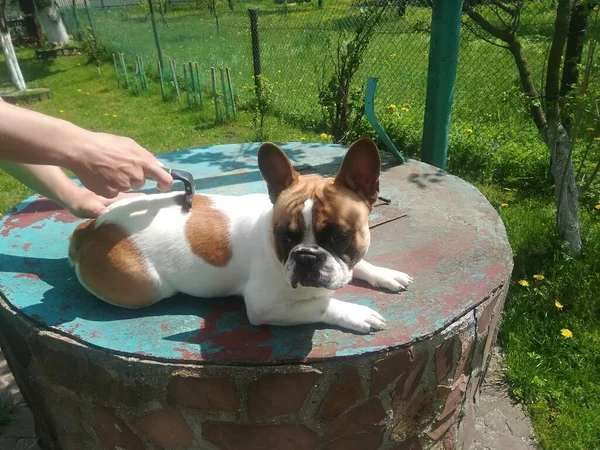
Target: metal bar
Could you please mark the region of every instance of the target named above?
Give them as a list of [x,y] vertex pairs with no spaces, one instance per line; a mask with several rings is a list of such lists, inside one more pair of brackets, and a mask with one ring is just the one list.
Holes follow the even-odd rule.
[[97,39],[96,35],[95,30],[90,12],[87,0],[84,0],[84,4],[86,11],[86,12],[90,26],[91,31],[93,39],[94,39],[94,46],[96,46]]
[[405,162],[403,157],[398,150],[390,138],[376,118],[374,105],[378,79],[374,77],[368,79],[365,96],[365,114],[369,122],[373,127],[379,136],[384,142],[388,150],[398,157],[401,163]]
[[164,66],[164,62],[162,50],[159,38],[156,22],[154,13],[152,0],[148,0],[148,2],[153,30],[155,42],[157,49],[159,60],[163,68]]
[[259,33],[258,16],[258,9],[249,9],[251,32],[251,36],[253,60],[254,78],[256,95],[260,98],[261,92],[261,83],[260,78],[262,71],[261,65]]
[[451,112],[456,75],[460,37],[462,6],[463,0],[435,0],[433,4],[430,44],[430,50],[424,127],[423,131],[421,160],[444,170],[447,162],[448,135],[451,117]]

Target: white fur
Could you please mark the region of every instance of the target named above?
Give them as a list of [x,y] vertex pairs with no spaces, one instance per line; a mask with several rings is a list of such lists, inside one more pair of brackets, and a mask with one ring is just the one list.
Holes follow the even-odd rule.
[[[361,332],[383,329],[386,321],[378,313],[367,307],[333,299],[334,290],[299,286],[295,289],[290,286],[283,267],[273,249],[271,223],[272,205],[267,195],[259,194],[240,196],[208,195],[213,207],[225,214],[229,220],[229,235],[233,255],[226,267],[211,266],[195,254],[185,236],[185,224],[191,215],[174,200],[179,193],[167,193],[128,198],[114,204],[96,222],[97,226],[106,223],[118,224],[132,236],[133,241],[149,268],[150,273],[159,287],[162,299],[181,292],[197,297],[244,295],[249,319],[252,324],[292,325],[322,322]],[[355,275],[375,286],[397,291],[413,280],[406,274],[374,266],[362,261],[356,266]],[[311,231],[304,235],[315,237],[312,228],[312,206],[311,202],[305,205],[305,220]],[[199,209],[195,214],[203,214]]]

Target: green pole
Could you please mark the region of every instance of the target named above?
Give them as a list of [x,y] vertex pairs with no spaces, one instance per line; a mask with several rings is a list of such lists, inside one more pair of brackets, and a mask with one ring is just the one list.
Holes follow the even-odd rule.
[[158,59],[162,67],[164,67],[164,60],[161,46],[159,36],[155,19],[152,0],[148,0],[149,9],[154,36],[156,46],[158,55]]
[[463,0],[434,0],[433,6],[426,102],[421,157],[422,161],[442,169],[446,169],[448,139],[451,111],[457,66],[460,37],[462,6]]

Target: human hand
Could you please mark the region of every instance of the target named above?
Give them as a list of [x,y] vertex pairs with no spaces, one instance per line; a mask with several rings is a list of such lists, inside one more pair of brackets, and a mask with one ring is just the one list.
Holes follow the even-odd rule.
[[111,204],[126,198],[142,195],[141,193],[120,193],[115,197],[111,198],[107,198],[100,196],[89,190],[84,188],[79,188],[62,200],[62,202],[64,207],[75,216],[79,218],[95,218],[103,214]]
[[172,186],[173,178],[162,166],[154,156],[130,138],[103,133],[98,133],[80,129],[80,134],[74,141],[65,167],[77,175],[82,184],[90,190],[103,197],[113,199],[121,192],[141,188],[144,184],[147,177],[155,179],[159,190],[168,190]]

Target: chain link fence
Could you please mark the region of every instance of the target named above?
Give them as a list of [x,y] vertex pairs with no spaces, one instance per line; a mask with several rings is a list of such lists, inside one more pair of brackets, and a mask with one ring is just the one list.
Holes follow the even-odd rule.
[[[158,34],[164,57],[174,59],[179,66],[189,61],[198,62],[201,85],[208,89],[210,82],[210,68],[230,67],[237,100],[242,103],[250,101],[254,93],[254,59],[249,9],[257,9],[261,74],[269,88],[273,111],[285,121],[325,132],[328,111],[325,97],[333,79],[343,69],[352,74],[347,91],[352,98],[362,98],[368,77],[377,77],[379,81],[376,107],[380,116],[396,127],[411,127],[414,137],[400,136],[401,144],[409,146],[420,138],[425,103],[431,18],[431,0],[396,0],[375,3],[357,0],[315,0],[307,2],[289,3],[284,0],[236,1],[199,0],[193,1],[153,0]],[[518,71],[511,54],[470,19],[464,13],[452,122],[453,132],[470,134],[485,128],[491,151],[510,143],[517,129],[535,141],[537,133],[529,118],[520,86]],[[156,67],[157,52],[147,0],[89,0],[90,17],[97,38],[107,44],[111,51],[123,53],[129,62],[137,55],[144,57],[147,67]],[[549,0],[473,0],[466,2],[492,23],[503,24],[508,18],[499,13],[498,5],[510,8],[522,5],[519,33],[533,78],[540,92],[555,18],[555,5]],[[87,25],[84,2],[73,5],[72,0],[59,0],[65,20],[71,33],[77,33],[76,12],[82,29]],[[357,37],[376,11],[378,15],[364,51],[354,60],[348,62],[348,53],[353,45],[359,45]],[[355,70],[344,67],[355,63]]]

